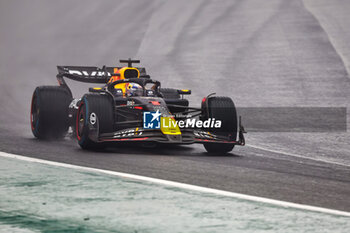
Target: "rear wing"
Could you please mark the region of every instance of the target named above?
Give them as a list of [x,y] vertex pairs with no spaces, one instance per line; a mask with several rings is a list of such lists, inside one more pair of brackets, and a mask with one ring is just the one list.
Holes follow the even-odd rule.
[[[112,76],[116,76],[119,74],[115,74],[115,68],[119,69],[123,67],[105,67],[101,68],[89,66],[57,66],[58,72],[58,73],[57,77],[60,84],[65,84],[63,78],[64,77],[77,81],[81,82],[92,83],[107,83]],[[140,77],[149,77],[146,73],[146,69],[143,67],[136,67],[140,72]]]

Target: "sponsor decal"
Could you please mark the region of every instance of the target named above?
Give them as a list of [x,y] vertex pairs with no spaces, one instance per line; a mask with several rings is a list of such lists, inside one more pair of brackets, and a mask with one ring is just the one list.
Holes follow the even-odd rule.
[[90,123],[93,125],[96,123],[97,119],[96,115],[93,111],[90,115]]
[[154,91],[152,90],[146,90],[146,96],[150,96],[154,95]]
[[132,100],[128,100],[127,103],[128,106],[133,105],[136,103]]
[[68,73],[74,75],[84,76],[91,77],[102,77],[108,75],[106,76],[110,76],[112,75],[108,72],[100,71],[93,71],[90,73],[87,71],[72,70],[68,70]]
[[131,129],[119,131],[114,134],[114,138],[121,138],[137,136],[141,136],[142,134],[142,132],[138,130],[140,129],[138,128],[134,129]]
[[217,138],[217,136],[212,134],[213,133],[202,131],[194,131],[194,135],[199,138],[213,139]]

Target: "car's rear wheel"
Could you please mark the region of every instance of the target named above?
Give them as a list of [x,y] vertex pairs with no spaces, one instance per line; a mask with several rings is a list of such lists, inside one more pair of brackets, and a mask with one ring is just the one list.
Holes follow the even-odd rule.
[[[221,128],[214,128],[210,130],[213,134],[230,137],[230,140],[235,141],[237,136],[237,131],[238,125],[236,108],[231,98],[227,97],[215,97],[217,96],[207,99],[207,106],[204,102],[202,106],[204,116],[203,117],[204,120],[210,118],[215,118],[215,120],[221,120],[222,124],[221,123]],[[204,143],[205,150],[210,153],[221,153],[219,154],[230,152],[234,148],[234,144],[230,143],[213,143],[215,142],[209,143]]]
[[160,92],[162,95],[164,99],[180,99],[180,95],[177,90],[178,89],[168,88],[160,88]]
[[34,136],[40,139],[56,139],[63,138],[66,134],[68,130],[69,126],[68,109],[70,103],[72,99],[70,92],[66,89],[58,86],[41,86],[36,88],[33,94],[32,98],[30,119],[32,132]]
[[[102,143],[92,141],[89,137],[90,132],[89,125],[93,123],[98,125],[98,134],[113,132],[114,128],[114,105],[112,97],[106,95],[96,94],[86,94],[82,99],[79,106],[76,121],[76,134],[78,141],[79,145],[84,149],[97,149],[101,148],[105,145]],[[90,119],[94,117],[96,119]]]
[[160,88],[160,92],[165,101],[168,106],[170,112],[174,114],[174,113],[178,113],[186,111],[189,104],[188,100],[180,98],[180,94],[178,93],[177,89],[169,88]]

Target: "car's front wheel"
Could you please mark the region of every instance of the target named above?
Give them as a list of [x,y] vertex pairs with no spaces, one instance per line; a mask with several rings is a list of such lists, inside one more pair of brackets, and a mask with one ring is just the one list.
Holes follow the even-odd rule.
[[106,95],[96,94],[85,94],[80,103],[77,114],[76,123],[75,130],[76,128],[76,134],[78,141],[79,145],[84,149],[97,149],[105,146],[101,143],[95,142],[91,140],[89,136],[90,132],[89,124],[98,124],[98,134],[113,132],[114,128],[114,105],[112,97]]
[[[237,118],[237,114],[235,106],[231,98],[227,97],[219,97],[215,96],[209,98],[202,105],[203,117],[204,120],[210,118],[221,121],[221,127],[217,129],[216,128],[209,130],[214,134],[221,136],[229,137],[232,141],[236,140],[238,124]],[[234,144],[230,143],[222,143],[208,142],[203,144],[208,153],[219,153],[221,154],[229,152],[234,148]]]

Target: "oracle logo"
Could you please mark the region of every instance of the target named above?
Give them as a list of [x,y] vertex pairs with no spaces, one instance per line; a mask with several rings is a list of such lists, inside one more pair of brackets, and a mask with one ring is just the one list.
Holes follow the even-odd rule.
[[74,75],[84,76],[91,77],[97,77],[110,76],[112,75],[108,72],[102,71],[93,71],[90,73],[87,71],[72,70],[68,70],[68,73]]

